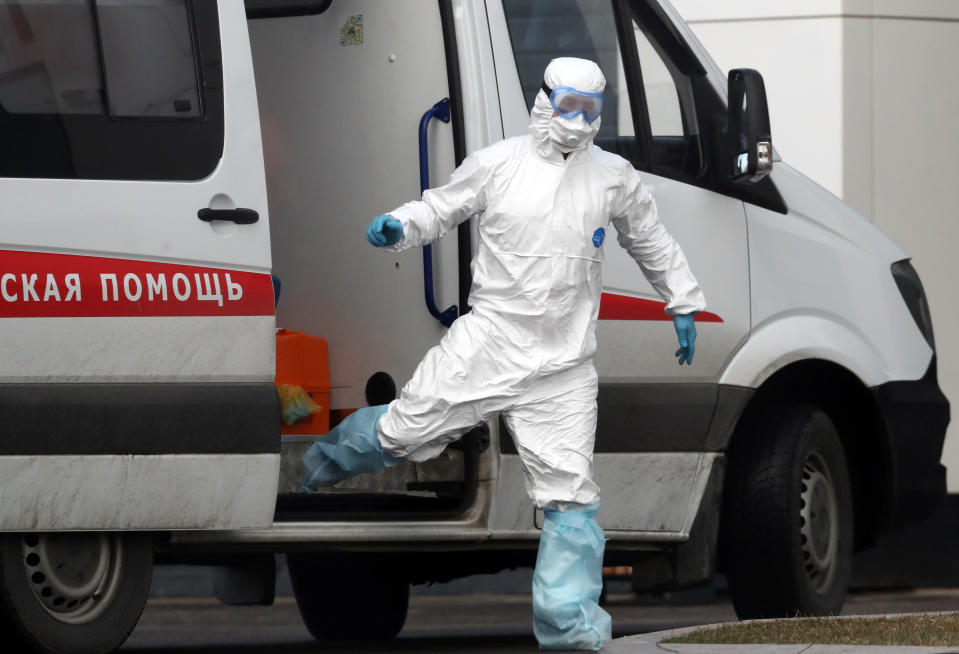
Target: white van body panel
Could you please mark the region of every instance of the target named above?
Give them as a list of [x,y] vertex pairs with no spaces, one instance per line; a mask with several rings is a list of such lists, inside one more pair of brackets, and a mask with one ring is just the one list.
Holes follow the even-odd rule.
[[873,386],[890,380],[882,367],[883,358],[861,330],[834,314],[810,314],[776,315],[767,323],[756,326],[749,339],[733,358],[720,380],[722,384],[756,388],[780,369],[794,362],[810,359],[818,359],[836,363],[851,371],[866,385]]
[[[0,338],[6,347],[0,366],[0,382],[18,388],[63,388],[65,397],[54,401],[72,408],[68,388],[49,384],[86,384],[85,389],[99,389],[107,399],[111,389],[139,383],[144,390],[159,382],[185,387],[201,381],[208,390],[220,383],[251,382],[267,385],[274,379],[274,319],[269,306],[270,239],[257,104],[243,2],[220,2],[218,11],[224,95],[224,148],[219,163],[208,177],[192,182],[38,178],[0,178],[0,216],[4,216],[0,250],[6,251],[5,265],[20,256],[39,260],[37,293],[50,310],[35,317],[28,314],[39,304],[13,281],[3,290],[18,291],[21,317],[0,318]],[[101,454],[78,453],[69,437],[50,454],[5,454],[0,460],[0,530],[175,529],[245,528],[271,524],[280,459],[278,453],[166,453],[163,433],[157,440],[157,453]],[[182,270],[193,285],[192,270],[217,270],[220,298],[200,298],[201,288],[191,288],[191,301],[207,300],[204,315],[179,315],[172,280],[168,277],[168,315],[138,314],[135,305],[91,317],[69,304],[44,295],[44,265],[82,270],[94,260],[117,271],[114,284],[102,281],[94,267],[83,273],[82,297],[85,302],[124,296],[124,270]],[[225,273],[257,280],[258,315],[229,315],[219,310],[229,302]],[[198,220],[198,209],[250,208],[260,214],[258,223],[246,225]],[[94,416],[75,440],[96,442],[105,433],[125,444],[128,435],[111,433],[110,418],[95,419],[104,406],[91,406],[86,416]],[[142,271],[133,294],[147,301],[146,281]]]
[[772,176],[790,211],[786,216],[748,204],[753,333],[722,374],[719,383],[756,387],[785,364],[812,357],[837,363],[855,373],[867,387],[895,380],[913,380],[921,378],[928,368],[933,353],[913,320],[889,270],[892,263],[908,258],[905,252],[849,207],[786,164],[777,164]]
[[8,456],[0,458],[0,500],[5,508],[0,514],[0,531],[141,530],[172,529],[245,529],[269,525],[273,514],[280,456],[273,454],[224,455],[175,454],[171,455],[135,455]]
[[[226,316],[212,321],[204,317],[175,317],[159,316],[146,321],[141,317],[71,317],[71,329],[66,332],[47,318],[25,318],[0,321],[0,332],[7,350],[3,358],[10,364],[0,370],[0,383],[82,383],[180,382],[268,382],[273,380],[274,349],[263,345],[274,342],[275,322],[273,316]],[[140,347],[144,342],[151,343],[151,350]],[[118,351],[126,353],[121,359],[115,355]]]
[[[663,225],[679,243],[706,298],[708,313],[719,317],[720,322],[709,322],[701,315],[697,317],[697,344],[693,366],[678,366],[675,354],[678,344],[673,321],[664,313],[655,320],[599,320],[597,327],[597,352],[595,363],[602,383],[649,382],[684,382],[715,381],[732,354],[748,335],[750,324],[749,275],[745,214],[742,201],[691,185],[641,171],[643,181],[653,194]],[[663,304],[662,300],[645,278],[637,264],[617,242],[612,232],[604,245],[603,288],[605,293],[643,298]]]
[[[595,479],[601,489],[601,508],[596,519],[610,540],[654,540],[658,542],[681,542],[687,540],[713,466],[719,454],[695,452],[659,452],[642,454],[616,453],[600,453],[593,455],[596,468]],[[501,470],[497,480],[495,497],[490,513],[490,529],[493,539],[538,538],[543,524],[543,512],[534,508],[528,499],[523,482],[522,464],[515,455],[501,458]]]

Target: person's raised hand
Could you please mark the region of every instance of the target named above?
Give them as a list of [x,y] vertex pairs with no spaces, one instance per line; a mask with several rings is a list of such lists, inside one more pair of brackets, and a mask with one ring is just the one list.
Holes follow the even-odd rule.
[[400,241],[403,236],[403,231],[402,224],[397,220],[388,214],[382,214],[373,219],[366,231],[366,236],[369,243],[374,246],[379,247],[383,247],[392,245]]

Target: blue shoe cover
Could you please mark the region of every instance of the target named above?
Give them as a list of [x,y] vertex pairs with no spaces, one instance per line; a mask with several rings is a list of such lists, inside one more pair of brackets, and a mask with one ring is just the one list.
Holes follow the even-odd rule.
[[386,468],[400,463],[402,459],[394,457],[384,451],[376,436],[376,425],[381,416],[386,412],[388,404],[360,409],[349,415],[320,440],[314,443],[303,456],[304,476],[302,487],[303,492],[312,492],[322,487],[329,486],[360,473],[381,472]]
[[602,588],[602,565],[606,539],[595,519],[598,503],[576,510],[547,510],[540,541],[533,581],[533,597],[534,631],[541,650],[600,650],[605,640],[611,639],[611,617],[598,604]]

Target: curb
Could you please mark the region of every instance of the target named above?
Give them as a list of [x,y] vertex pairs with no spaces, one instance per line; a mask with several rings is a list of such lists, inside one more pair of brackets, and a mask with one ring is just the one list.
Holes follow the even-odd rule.
[[[663,640],[700,630],[713,629],[731,624],[731,622],[720,622],[623,637],[608,641],[601,650],[601,654],[663,654],[668,651],[677,654],[959,654],[959,645],[949,646],[894,646],[815,644],[706,644],[678,643],[662,644]],[[930,616],[955,614],[959,611],[943,611],[939,612],[921,612],[869,615],[854,615],[832,616],[841,619],[875,619],[922,615]],[[735,624],[768,623],[778,619],[744,620]]]

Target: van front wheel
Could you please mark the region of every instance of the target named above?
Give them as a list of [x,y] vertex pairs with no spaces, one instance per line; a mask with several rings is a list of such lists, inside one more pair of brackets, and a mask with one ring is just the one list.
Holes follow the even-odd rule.
[[36,651],[81,654],[91,654],[112,651],[121,645],[135,626],[142,612],[151,582],[153,558],[152,540],[149,534],[97,532],[74,533],[0,534],[0,594],[6,635],[18,636],[22,646]]
[[852,508],[850,484],[843,448],[834,425],[826,414],[811,405],[773,405],[751,417],[729,453],[729,472],[723,530],[723,555],[734,607],[740,619],[832,615],[838,614],[845,600],[851,570]]
[[385,555],[366,555],[329,552],[312,554],[287,554],[287,561],[293,589],[299,611],[310,633],[318,640],[388,640],[397,635],[403,627],[408,610],[409,584],[399,563]]

